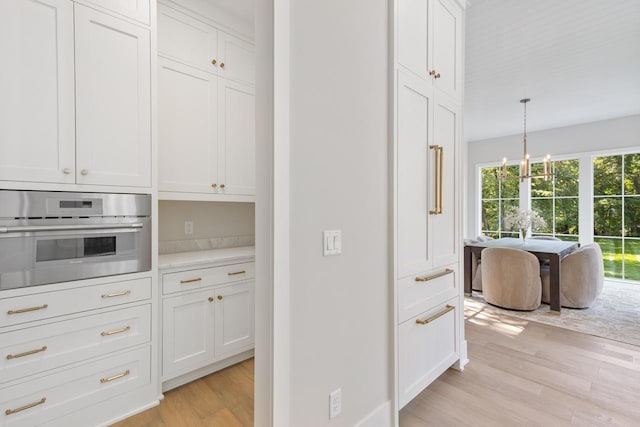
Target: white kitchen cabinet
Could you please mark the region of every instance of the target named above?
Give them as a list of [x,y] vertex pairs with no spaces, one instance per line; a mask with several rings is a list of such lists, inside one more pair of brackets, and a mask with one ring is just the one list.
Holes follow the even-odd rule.
[[151,121],[150,46],[150,34],[149,30],[101,13],[76,3],[75,11],[76,111],[76,179],[79,184],[91,184],[151,187]]
[[459,100],[461,96],[462,64],[462,9],[451,0],[398,0],[398,62],[403,66],[420,77],[431,82],[436,87]]
[[163,379],[168,379],[193,370],[212,362],[214,358],[214,292],[211,288],[193,293],[187,293],[164,299],[163,304]]
[[254,281],[248,281],[228,286],[217,288],[215,292],[215,355],[217,359],[253,347],[255,337],[254,330]]
[[37,1],[15,0],[2,0],[0,4],[0,55],[4,62],[0,70],[0,172],[0,180],[27,182],[75,183],[74,73],[73,4],[70,0],[47,0]]
[[219,68],[219,72],[222,77],[232,80],[247,84],[255,84],[255,50],[253,45],[229,34],[224,32],[218,32],[218,49],[220,61]]
[[151,187],[151,128],[150,29],[135,25],[67,0],[8,0],[0,3],[0,53],[6,61],[0,76],[0,87],[4,96],[0,99],[0,180],[24,182]]
[[218,80],[216,76],[171,60],[159,57],[158,86],[159,172],[159,187],[161,191],[200,193],[210,193],[214,190],[211,185],[218,182]]
[[116,13],[133,19],[148,25],[150,22],[150,0],[83,0],[86,2],[99,6]]

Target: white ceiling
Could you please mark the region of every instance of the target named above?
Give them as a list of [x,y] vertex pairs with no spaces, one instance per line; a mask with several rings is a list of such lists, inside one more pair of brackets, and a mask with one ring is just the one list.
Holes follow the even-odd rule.
[[527,132],[635,114],[640,114],[640,0],[472,0],[466,16],[465,139],[472,141],[513,134],[522,133],[523,109],[519,99],[527,97],[532,99],[527,106]]
[[254,0],[209,0],[209,2],[222,9],[230,13],[248,21],[253,22],[254,18]]

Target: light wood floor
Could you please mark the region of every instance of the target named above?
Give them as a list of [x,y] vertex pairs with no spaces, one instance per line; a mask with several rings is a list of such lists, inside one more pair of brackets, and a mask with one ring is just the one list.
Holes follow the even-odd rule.
[[541,426],[550,427],[573,426],[640,426],[640,348],[568,330],[491,313],[483,312],[467,319],[466,326],[470,362],[462,373],[449,370],[403,409],[400,415],[401,427],[450,426]]
[[[452,426],[540,426],[551,427],[574,426],[640,426],[640,348],[551,326],[485,312],[468,319],[466,325],[470,362],[462,373],[449,370],[402,410],[400,416],[401,427]],[[115,425],[119,427],[229,427],[253,425],[253,379],[254,365],[252,359],[166,393],[165,398],[159,406]]]
[[253,426],[254,388],[254,360],[250,359],[165,393],[165,397],[158,406],[113,425],[115,427],[228,427]]

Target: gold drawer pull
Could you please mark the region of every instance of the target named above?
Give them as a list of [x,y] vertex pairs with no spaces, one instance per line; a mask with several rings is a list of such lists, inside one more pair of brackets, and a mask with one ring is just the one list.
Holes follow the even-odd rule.
[[247,272],[244,270],[236,272],[229,272],[228,275],[231,276],[244,274]]
[[5,411],[5,415],[10,415],[26,410],[45,403],[46,401],[46,397],[44,397],[39,401],[14,409],[8,409]]
[[109,336],[125,332],[129,331],[131,328],[130,326],[126,326],[126,327],[110,331],[101,332],[101,336]]
[[48,308],[48,304],[43,304],[45,305],[40,306],[23,309],[15,310],[11,310],[7,311],[8,316],[9,315],[25,313],[35,311],[42,310]]
[[126,376],[130,374],[130,372],[131,371],[127,370],[126,371],[108,378],[104,378],[100,379],[100,382],[103,383],[107,383]]
[[106,299],[104,298],[109,298],[121,296],[125,296],[131,294],[131,291],[129,290],[125,291],[108,294],[105,294],[101,295],[101,298]]
[[34,354],[46,351],[47,350],[47,346],[43,346],[42,348],[29,351],[17,354],[10,354],[6,356],[6,360],[10,360],[23,357]]
[[180,283],[183,284],[191,283],[196,282],[202,281],[202,278],[200,277],[197,278],[181,280]]
[[416,277],[415,280],[417,282],[425,282],[430,281],[443,276],[450,274],[454,272],[454,270],[448,268],[443,271],[443,272],[435,274],[430,276],[422,277]]
[[416,323],[422,325],[426,325],[443,316],[449,312],[455,309],[455,307],[447,304],[445,309],[439,313],[432,316],[427,319],[424,320],[416,319]]

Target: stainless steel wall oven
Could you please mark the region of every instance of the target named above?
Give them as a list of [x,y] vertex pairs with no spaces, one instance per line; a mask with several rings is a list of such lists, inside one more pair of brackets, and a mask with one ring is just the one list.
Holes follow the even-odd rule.
[[151,195],[24,191],[0,190],[0,291],[8,289],[151,270]]

